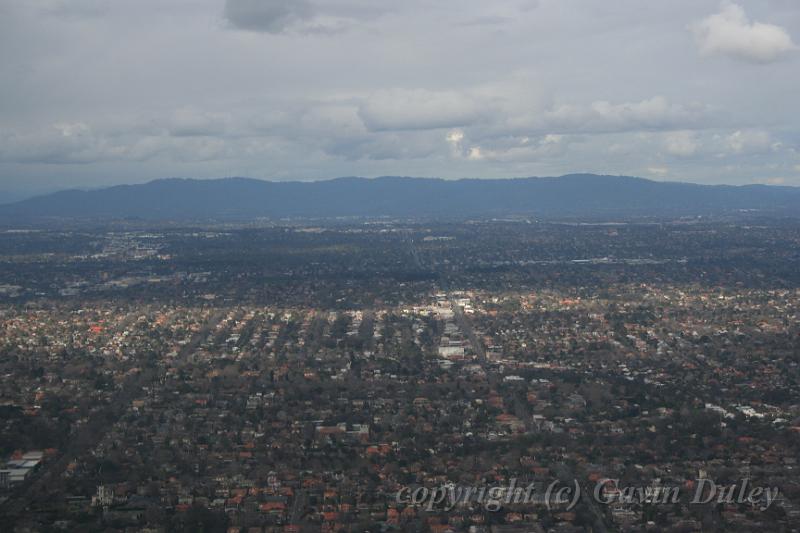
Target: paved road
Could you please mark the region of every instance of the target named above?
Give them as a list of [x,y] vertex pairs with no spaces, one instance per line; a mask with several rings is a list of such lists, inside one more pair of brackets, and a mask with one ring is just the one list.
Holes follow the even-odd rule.
[[[592,492],[594,488],[585,483],[580,483],[581,496],[577,507],[582,507],[588,511],[592,518],[592,531],[599,533],[608,533],[609,529],[606,523],[605,517],[600,509],[600,504],[595,501]],[[565,480],[570,483],[574,480],[579,480],[575,471],[565,463],[561,463],[555,467],[555,471],[559,479]]]
[[304,513],[305,506],[306,494],[304,490],[298,490],[293,504],[292,509],[289,515],[289,524],[299,526],[299,522],[302,517]]
[[454,317],[459,327],[470,342],[471,345],[481,364],[485,366],[487,362],[484,348],[482,343],[475,333],[474,328],[470,320],[465,314],[460,305],[456,304],[452,296],[448,295],[454,315]]

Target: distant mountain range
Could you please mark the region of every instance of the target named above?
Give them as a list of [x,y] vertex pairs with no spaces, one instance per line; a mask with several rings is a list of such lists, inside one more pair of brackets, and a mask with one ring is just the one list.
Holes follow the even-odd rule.
[[720,185],[716,186],[674,182],[657,182],[634,177],[580,174],[540,178],[447,180],[424,178],[386,177],[372,179],[347,178],[310,182],[273,182],[246,178],[200,179],[162,179],[139,185],[124,185],[95,190],[67,190],[0,206],[0,217],[3,221],[34,219],[114,219],[135,218],[149,220],[238,220],[265,217],[273,219],[291,217],[320,218],[360,216],[459,218],[520,215],[552,217],[571,216],[630,216],[716,214],[747,210],[756,210],[775,214],[800,215],[800,188],[757,185],[735,186]]

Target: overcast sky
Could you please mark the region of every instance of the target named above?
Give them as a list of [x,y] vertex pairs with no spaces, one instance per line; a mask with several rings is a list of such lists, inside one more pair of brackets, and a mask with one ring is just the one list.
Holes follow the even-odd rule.
[[168,176],[204,177],[247,176],[277,180],[389,175],[460,177],[544,176],[586,171],[708,183],[766,183],[800,185],[800,3],[796,0],[491,0],[0,0],[0,192],[34,191],[140,182]]

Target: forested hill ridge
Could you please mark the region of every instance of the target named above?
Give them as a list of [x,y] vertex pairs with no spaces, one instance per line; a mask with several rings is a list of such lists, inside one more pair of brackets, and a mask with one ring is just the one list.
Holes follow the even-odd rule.
[[536,178],[447,180],[431,178],[388,177],[374,178],[340,178],[322,181],[267,181],[245,178],[199,179],[169,178],[136,185],[122,185],[93,190],[66,190],[0,206],[0,215],[3,219],[60,218],[83,218],[104,219],[137,218],[153,220],[281,218],[290,217],[411,217],[460,218],[519,215],[548,216],[614,215],[626,216],[714,214],[748,210],[785,215],[800,215],[800,188],[759,185],[705,185],[677,182],[659,182],[635,177],[583,174],[573,174],[559,177]]

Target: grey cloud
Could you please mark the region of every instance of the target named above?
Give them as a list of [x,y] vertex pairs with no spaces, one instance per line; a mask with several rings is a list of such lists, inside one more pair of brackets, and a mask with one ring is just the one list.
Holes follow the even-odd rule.
[[202,111],[192,107],[183,107],[175,111],[169,121],[168,129],[170,134],[174,136],[202,136],[221,135],[225,133],[226,128],[226,124],[229,119],[228,115],[223,113]]
[[396,8],[366,0],[225,0],[224,16],[233,27],[244,30],[276,34],[291,30],[301,34],[314,34],[335,35],[351,27],[355,21],[372,19]]
[[450,177],[491,177],[552,174],[583,170],[713,182],[746,182],[762,176],[782,176],[799,185],[799,104],[794,92],[800,78],[792,37],[800,32],[800,4],[787,0],[751,0],[743,13],[717,0],[672,0],[641,7],[641,0],[537,0],[408,0],[400,3],[380,0],[156,0],[0,2],[0,102],[0,168],[0,189],[11,190],[48,177],[54,188],[146,180],[171,175],[206,177],[235,174],[281,179],[358,175],[411,174]]
[[224,14],[228,21],[236,27],[245,30],[272,33],[279,33],[299,22],[311,19],[315,15],[313,5],[306,0],[225,0]]
[[57,16],[70,18],[71,17],[96,17],[105,14],[109,8],[108,2],[104,0],[47,0],[41,3],[41,7],[46,13]]
[[343,157],[351,161],[367,160],[380,161],[394,160],[401,161],[426,158],[442,151],[442,146],[437,136],[412,134],[405,132],[387,132],[376,135],[365,135],[342,138],[322,144],[324,151],[330,155]]
[[461,26],[469,27],[472,26],[500,26],[508,23],[511,19],[507,17],[498,15],[483,15],[485,16],[480,16],[466,20],[460,23]]

